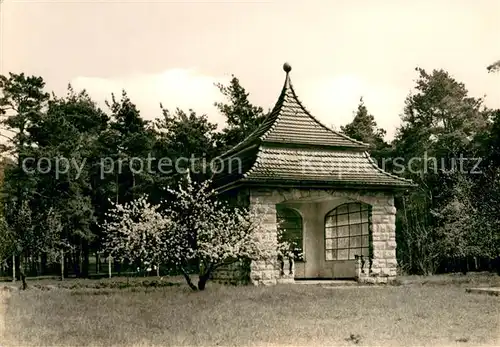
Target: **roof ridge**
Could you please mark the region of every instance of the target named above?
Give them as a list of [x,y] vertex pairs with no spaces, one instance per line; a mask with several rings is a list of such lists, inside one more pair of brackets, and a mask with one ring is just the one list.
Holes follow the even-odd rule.
[[260,161],[262,157],[262,148],[259,147],[256,157],[256,158],[249,170],[244,173],[242,178],[244,179],[248,177],[252,172],[253,174],[254,169],[257,169],[260,163]]
[[348,136],[328,127],[325,125],[315,117],[307,109],[300,100],[295,91],[293,87],[293,85],[287,73],[287,78],[290,89],[294,97],[299,105],[306,114],[307,115],[314,121],[319,125],[327,130],[352,142],[362,146],[365,147],[369,147],[370,145],[361,141],[356,140]]
[[216,174],[218,190],[228,190],[242,184],[255,184],[268,183],[291,184],[292,181],[305,186],[327,186],[352,187],[375,186],[379,189],[392,188],[397,189],[417,186],[413,181],[388,172],[378,166],[374,158],[370,156],[368,144],[354,139],[340,132],[326,126],[309,112],[298,98],[289,75],[291,68],[286,62],[283,67],[287,75],[279,96],[272,110],[266,114],[259,126],[248,136],[231,149],[222,154],[220,158],[225,161],[235,157],[243,163],[243,171]]
[[[331,134],[346,141],[345,148],[352,148],[365,149],[369,148],[369,144],[354,139],[325,125],[310,113],[300,100],[293,86],[290,76],[291,67],[285,63],[284,68],[286,75],[285,80],[280,94],[273,108],[264,118],[259,126],[241,141],[233,147],[227,150],[218,157],[223,158],[234,155],[246,147],[256,143],[260,143],[265,142],[268,138],[273,136],[273,132],[280,124],[282,120],[288,118],[284,109],[287,99],[290,98],[289,102],[294,103],[299,107],[299,110],[294,111],[293,115],[298,115],[303,114],[309,118],[314,123],[327,132],[324,134]],[[289,96],[288,92],[292,93]]]
[[[251,143],[252,141],[257,140],[261,142],[263,137],[272,129],[273,129],[279,117],[281,116],[278,111],[281,109],[286,93],[286,88],[287,80],[286,80],[279,97],[273,108],[264,118],[261,124],[253,131],[241,141],[233,147],[222,154],[218,157],[222,158],[230,154],[235,154],[242,150],[243,145],[247,142]],[[272,121],[271,125],[264,132],[262,135],[254,139],[251,138],[256,135],[260,131],[266,127],[266,122],[270,120],[274,116],[277,111],[278,113],[278,117]]]
[[271,113],[269,114],[271,115],[276,112],[277,112],[277,117],[273,121],[271,125],[259,138],[260,141],[265,141],[265,140],[269,134],[271,132],[275,129],[278,122],[282,117],[282,113],[279,112],[283,106],[283,102],[285,101],[286,94],[287,84],[289,84],[290,80],[288,72],[287,71],[285,81],[280,94],[276,103]]
[[414,180],[404,178],[390,173],[384,170],[379,167],[378,166],[370,155],[366,150],[364,153],[364,154],[367,159],[368,159],[370,164],[377,170],[387,176],[395,179],[409,183],[412,185],[414,185],[416,184],[412,181]]

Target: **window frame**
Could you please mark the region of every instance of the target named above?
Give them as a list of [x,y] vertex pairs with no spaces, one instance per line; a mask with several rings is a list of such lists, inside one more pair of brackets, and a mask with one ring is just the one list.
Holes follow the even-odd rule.
[[[337,206],[325,214],[323,225],[324,235],[324,250],[323,254],[324,260],[328,262],[333,261],[351,261],[357,259],[357,254],[351,259],[351,250],[361,249],[361,257],[372,258],[372,206],[362,202],[347,202]],[[338,221],[338,216],[347,216],[347,224],[341,224],[340,227],[347,227],[348,231],[347,236],[339,236],[338,232],[339,228]],[[360,247],[351,247],[351,239],[357,236],[360,236]],[[350,224],[351,216],[356,213],[359,213],[359,223]],[[361,229],[359,234],[351,235],[352,230],[352,226],[357,226],[359,225]],[[341,239],[348,239],[347,247],[339,247],[338,240]],[[347,258],[339,259],[338,254],[338,250],[343,251],[347,250]],[[335,256],[330,259],[327,258],[327,251],[335,251]],[[335,220],[335,224],[327,227],[327,221],[333,217]],[[367,225],[368,234],[363,234],[363,225]],[[340,213],[336,212],[342,207],[346,207],[346,212]],[[332,240],[332,248],[327,248],[327,240]],[[331,236],[327,238],[327,229],[333,230]],[[368,240],[368,244],[364,246],[363,239],[366,236]],[[355,210],[351,211],[351,205],[357,205]],[[362,216],[363,212],[367,213],[366,221]],[[368,255],[363,255],[363,250],[367,250]],[[336,236],[332,237],[334,229]]]

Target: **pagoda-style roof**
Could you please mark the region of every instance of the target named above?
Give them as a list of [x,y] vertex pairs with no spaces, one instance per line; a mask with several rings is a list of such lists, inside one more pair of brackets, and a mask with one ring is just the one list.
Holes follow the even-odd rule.
[[304,187],[322,187],[393,188],[405,188],[413,185],[411,181],[388,173],[379,168],[367,152],[369,145],[351,138],[324,125],[309,113],[298,99],[291,82],[289,74],[291,67],[286,62],[284,68],[286,75],[285,82],[277,102],[273,109],[260,126],[243,141],[220,157],[222,165],[212,178],[216,189],[220,192],[232,189],[242,185],[266,185]]

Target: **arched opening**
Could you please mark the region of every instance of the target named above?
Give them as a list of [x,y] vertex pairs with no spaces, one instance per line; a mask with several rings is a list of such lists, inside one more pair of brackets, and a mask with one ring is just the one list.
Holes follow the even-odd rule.
[[295,210],[281,205],[276,205],[277,217],[277,227],[283,238],[286,241],[293,245],[294,260],[299,261],[303,260],[303,223],[301,215]]
[[347,203],[339,206],[325,215],[325,248],[325,261],[338,261],[355,260],[357,256],[365,258],[369,258],[371,253],[371,206],[363,203],[354,202],[356,203]]

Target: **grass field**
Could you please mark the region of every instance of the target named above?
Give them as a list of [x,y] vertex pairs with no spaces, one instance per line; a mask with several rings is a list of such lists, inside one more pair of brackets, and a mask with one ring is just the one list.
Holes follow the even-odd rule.
[[[66,289],[11,291],[4,306],[4,329],[3,346],[206,346],[291,345],[295,346],[342,345],[395,345],[399,346],[446,345],[500,345],[500,297],[465,293],[464,286],[472,281],[453,281],[422,285],[414,280],[412,284],[398,286],[333,288],[313,285],[280,285],[272,287],[234,287],[211,284],[205,292],[192,292],[185,286],[173,286],[157,288],[99,289],[78,288]],[[489,285],[497,283],[499,276],[489,278]]]

